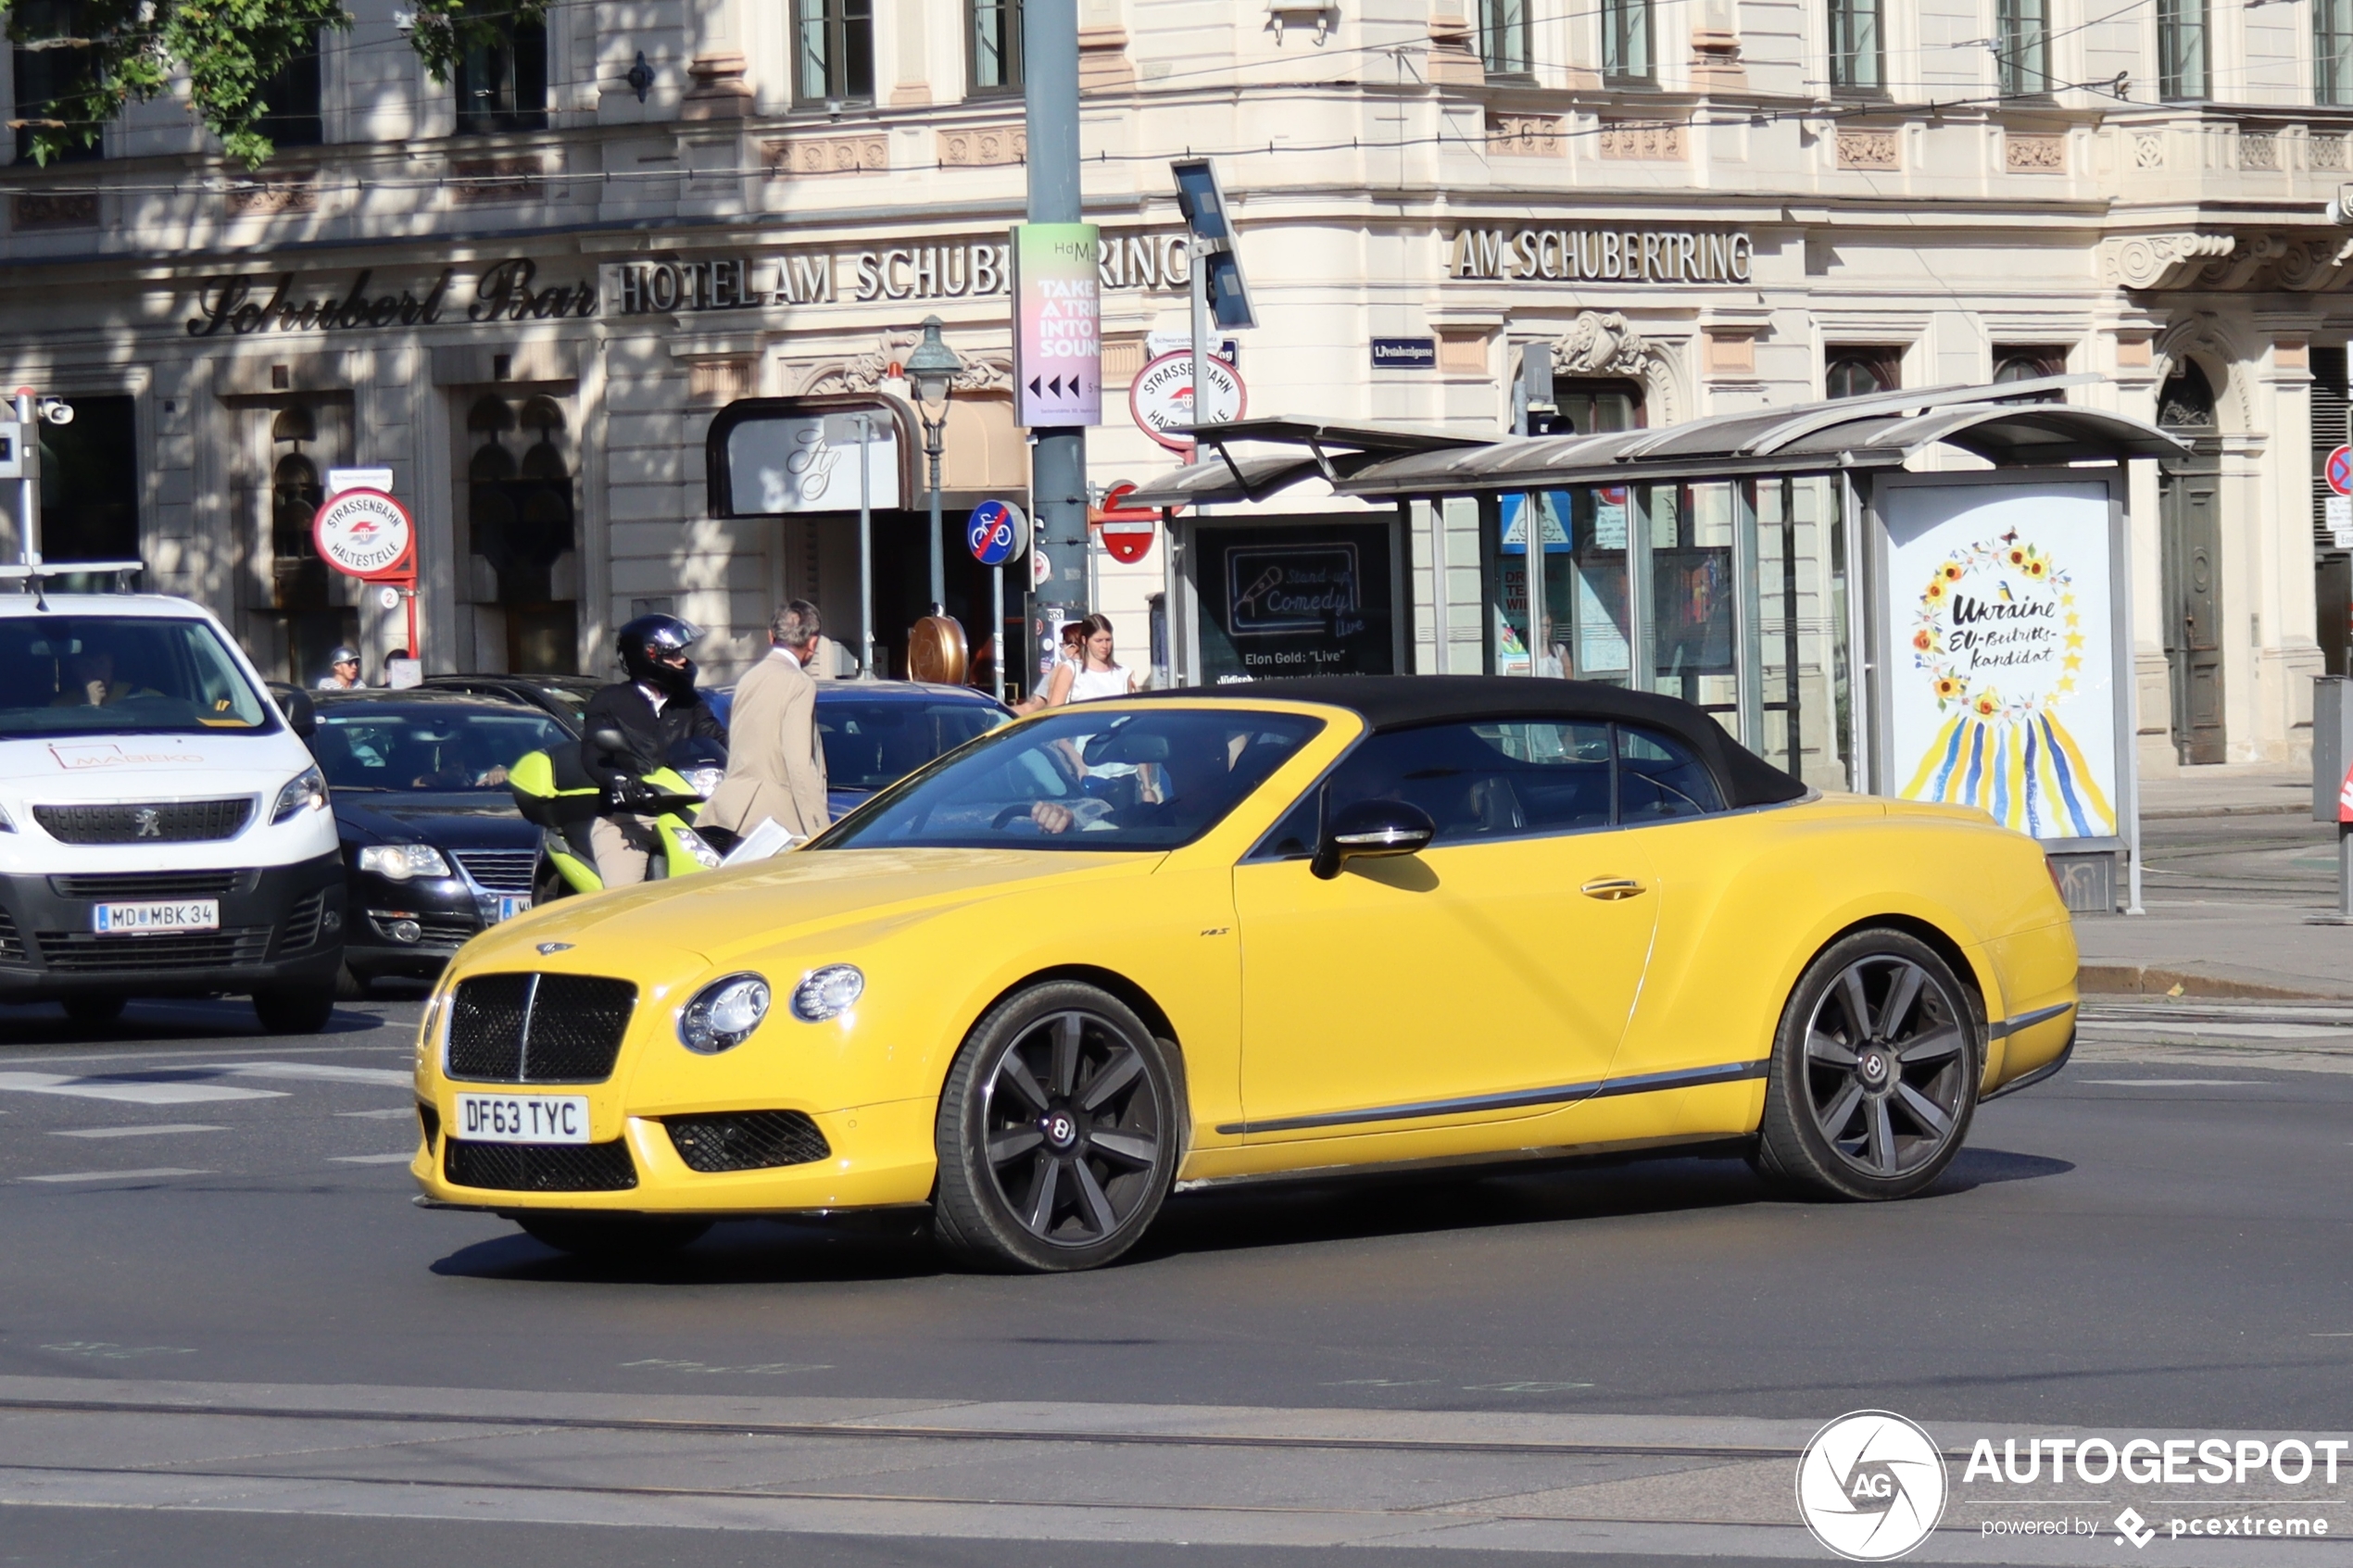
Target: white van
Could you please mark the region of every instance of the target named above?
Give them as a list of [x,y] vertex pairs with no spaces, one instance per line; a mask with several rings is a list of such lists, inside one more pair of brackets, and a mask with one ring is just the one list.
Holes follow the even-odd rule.
[[116,1017],[128,997],[250,994],[264,1027],[282,1033],[315,1031],[327,1022],[343,947],[345,873],[324,780],[305,745],[222,625],[196,604],[157,596],[19,593],[0,593],[0,1000],[59,999],[76,1020],[95,1023]]

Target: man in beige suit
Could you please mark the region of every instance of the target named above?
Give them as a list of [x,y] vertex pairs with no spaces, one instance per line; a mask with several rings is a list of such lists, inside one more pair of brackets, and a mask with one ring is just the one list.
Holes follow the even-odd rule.
[[724,776],[701,820],[741,835],[753,830],[764,819],[772,819],[799,840],[812,835],[829,824],[824,760],[815,721],[815,683],[802,666],[817,646],[821,623],[815,605],[793,599],[777,611],[772,622],[772,652],[737,683],[729,724],[729,759]]

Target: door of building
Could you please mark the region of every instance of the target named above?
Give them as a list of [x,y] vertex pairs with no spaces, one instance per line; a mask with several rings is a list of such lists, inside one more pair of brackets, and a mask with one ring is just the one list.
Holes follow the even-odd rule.
[[2227,759],[2221,617],[2220,482],[2212,392],[2196,366],[2184,364],[2168,382],[2159,401],[2159,423],[2195,445],[2193,456],[2163,466],[2160,483],[2160,542],[2165,646],[2168,659],[2172,737],[2179,760],[2185,764],[2219,763]]

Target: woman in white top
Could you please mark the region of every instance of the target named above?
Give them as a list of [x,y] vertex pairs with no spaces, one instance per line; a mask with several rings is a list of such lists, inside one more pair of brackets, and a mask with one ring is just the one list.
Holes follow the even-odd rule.
[[1073,702],[1127,695],[1140,688],[1140,674],[1113,661],[1114,641],[1111,621],[1098,612],[1088,616],[1079,624],[1085,628],[1084,662],[1069,687],[1068,699]]
[[1083,647],[1086,633],[1085,621],[1070,621],[1061,627],[1057,655],[1044,688],[1013,706],[1014,713],[1025,714],[1065,705],[1070,699],[1074,681],[1084,660]]

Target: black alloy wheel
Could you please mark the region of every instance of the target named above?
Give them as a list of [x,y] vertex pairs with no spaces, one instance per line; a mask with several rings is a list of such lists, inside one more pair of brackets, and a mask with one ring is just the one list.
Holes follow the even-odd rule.
[[1854,934],[1831,946],[1806,971],[1785,1008],[1772,1061],[1755,1163],[1761,1173],[1825,1196],[1864,1200],[1907,1197],[1930,1185],[1960,1148],[1972,1117],[1982,1076],[1983,1026],[1976,999],[1935,950],[1904,932],[1875,930]]
[[1147,1229],[1172,1186],[1181,1139],[1177,1093],[1167,1050],[1126,1005],[1093,985],[1059,982],[1030,987],[994,1008],[969,1035],[943,1089],[936,1133],[939,1173],[934,1208],[935,1236],[963,1261],[995,1269],[1060,1272],[1100,1266],[1130,1248]]

